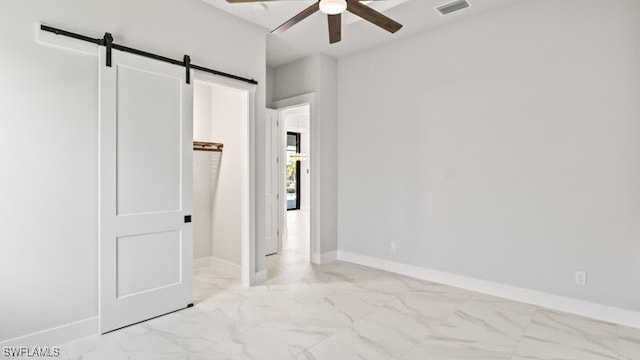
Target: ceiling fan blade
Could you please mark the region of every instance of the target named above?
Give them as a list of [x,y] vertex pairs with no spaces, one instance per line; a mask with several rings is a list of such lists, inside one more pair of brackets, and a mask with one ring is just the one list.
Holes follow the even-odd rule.
[[319,10],[319,2],[315,2],[315,3],[293,17],[272,31],[270,33],[281,33],[285,31]]
[[328,24],[330,44],[336,43],[341,41],[341,22],[342,14],[338,14],[334,15],[328,15]]
[[379,12],[361,3],[357,0],[347,0],[347,10],[360,17],[392,33],[397,32],[402,26],[402,25]]

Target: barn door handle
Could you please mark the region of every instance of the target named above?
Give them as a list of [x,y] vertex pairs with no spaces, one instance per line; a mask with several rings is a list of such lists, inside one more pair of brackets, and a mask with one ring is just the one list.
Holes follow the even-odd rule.
[[184,216],[184,222],[187,223],[191,223],[192,221],[192,217],[191,215],[188,215]]

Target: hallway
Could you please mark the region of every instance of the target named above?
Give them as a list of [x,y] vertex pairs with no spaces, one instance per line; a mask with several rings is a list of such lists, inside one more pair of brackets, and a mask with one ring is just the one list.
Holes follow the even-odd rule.
[[271,281],[277,281],[292,275],[290,271],[298,268],[303,269],[309,266],[310,248],[310,231],[309,214],[308,210],[293,210],[287,212],[287,216],[288,236],[283,241],[282,248],[282,252],[278,254],[267,256],[266,260],[268,272],[268,279]]

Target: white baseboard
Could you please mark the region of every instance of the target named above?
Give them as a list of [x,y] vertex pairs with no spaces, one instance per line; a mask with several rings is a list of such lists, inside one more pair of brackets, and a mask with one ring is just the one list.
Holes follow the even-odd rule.
[[336,257],[340,260],[350,262],[420,279],[444,284],[477,292],[535,305],[559,311],[570,313],[608,322],[636,328],[640,328],[640,312],[623,309],[572,298],[490,281],[473,278],[445,272],[368,256],[346,251],[339,250]]
[[[0,346],[25,346],[29,347],[40,346],[54,346],[85,337],[99,334],[99,316],[86,319],[71,323],[6,340],[0,341]],[[225,273],[232,275],[240,276],[241,270],[240,266],[219,258],[213,257],[203,257],[205,258],[194,259],[193,264],[194,269],[209,267],[213,267]],[[263,270],[264,274],[264,279],[262,282],[266,281],[266,270]],[[258,273],[255,277],[258,278]]]
[[267,269],[263,269],[263,270],[256,272],[254,277],[254,281],[252,285],[259,285],[264,284],[267,280],[268,274]]
[[212,266],[211,265],[211,257],[209,256],[210,257],[206,257],[194,259],[193,264],[194,271],[196,269],[200,269],[208,267]]
[[1,346],[24,346],[28,347],[41,346],[57,346],[68,342],[99,333],[98,325],[99,321],[99,317],[94,317],[82,320],[56,327],[14,338],[6,340],[0,342]]
[[216,270],[230,275],[240,277],[241,273],[241,266],[223,259],[212,256],[194,259],[194,269],[200,269],[208,267],[212,267]]
[[212,256],[211,259],[211,266],[215,269],[224,273],[235,276],[240,277],[241,273],[241,266],[237,264]]
[[337,255],[338,255],[337,251],[331,251],[319,254],[314,252],[311,256],[311,262],[318,265],[321,265],[333,262],[333,261],[337,260]]

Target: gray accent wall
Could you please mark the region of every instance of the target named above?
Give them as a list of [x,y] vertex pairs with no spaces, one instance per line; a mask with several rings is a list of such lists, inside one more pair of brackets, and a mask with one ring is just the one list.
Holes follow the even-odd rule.
[[[337,247],[337,217],[336,213],[337,201],[337,62],[334,58],[319,53],[274,69],[274,77],[273,100],[277,101],[309,93],[315,93],[317,110],[317,117],[320,140],[320,152],[313,154],[314,161],[320,162],[320,202],[318,206],[320,214],[320,244],[319,253],[325,253],[335,251]],[[312,123],[311,128],[315,129]]]
[[[343,251],[556,294],[640,312],[640,2],[636,0],[539,0],[519,2],[504,8],[468,17],[410,38],[338,60],[338,249]],[[588,272],[588,286],[575,286],[574,271]],[[397,252],[390,251],[390,241],[397,241]]]

